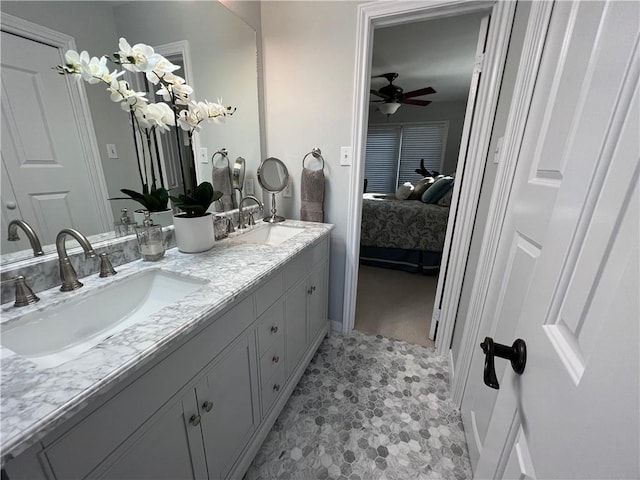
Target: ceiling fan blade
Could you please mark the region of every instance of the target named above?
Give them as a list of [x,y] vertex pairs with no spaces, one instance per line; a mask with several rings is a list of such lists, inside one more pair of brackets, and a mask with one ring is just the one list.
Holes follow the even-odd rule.
[[416,90],[405,93],[403,93],[404,98],[409,98],[436,93],[436,91],[431,87],[427,87],[420,89]]
[[422,106],[426,106],[433,102],[430,101],[414,99],[405,99],[407,98],[403,99],[401,103],[413,105]]
[[386,100],[387,100],[391,97],[389,97],[373,89],[371,89],[370,92],[373,95],[375,95]]

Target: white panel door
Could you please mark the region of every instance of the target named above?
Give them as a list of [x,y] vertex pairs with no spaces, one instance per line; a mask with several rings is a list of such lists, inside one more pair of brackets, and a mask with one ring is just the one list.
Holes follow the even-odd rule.
[[471,133],[473,118],[481,76],[483,59],[485,54],[488,31],[491,16],[487,15],[481,19],[480,27],[476,49],[475,63],[468,94],[457,164],[456,172],[460,172],[457,176],[459,180],[454,188],[455,200],[452,200],[448,221],[440,269],[434,301],[434,306],[430,326],[429,339],[435,340],[436,330],[439,322],[443,298],[443,293],[447,275],[449,257],[457,212],[457,202],[462,181],[464,168],[467,158],[467,154]]
[[[2,145],[3,174],[7,174],[13,187],[13,192],[2,191],[2,208],[6,210],[12,201],[17,203],[21,217],[35,229],[43,245],[53,243],[58,230],[67,227],[77,228],[87,235],[103,232],[102,220],[97,204],[107,199],[98,199],[91,185],[82,147],[81,136],[73,110],[67,79],[60,76],[53,68],[62,62],[60,51],[54,47],[2,31]],[[2,236],[2,249],[9,248]],[[4,198],[9,193],[16,198]]]
[[484,353],[477,347],[463,401],[463,418],[476,478],[567,479],[638,478],[639,424],[638,274],[639,221],[638,197],[640,109],[638,95],[640,26],[638,2],[558,2],[554,5],[518,163],[478,340],[490,335],[498,343],[510,345],[518,337],[527,342],[527,363],[523,375],[515,374],[507,360],[495,358],[500,390],[493,390],[483,384]]

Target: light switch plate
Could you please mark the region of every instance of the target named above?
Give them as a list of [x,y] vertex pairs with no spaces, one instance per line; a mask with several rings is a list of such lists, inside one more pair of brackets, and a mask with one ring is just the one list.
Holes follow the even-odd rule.
[[200,147],[198,150],[198,156],[199,162],[203,164],[207,164],[208,162],[208,151],[206,147]]
[[113,159],[117,159],[118,157],[117,149],[115,144],[108,144],[106,145],[108,156],[108,158]]
[[352,148],[347,146],[345,146],[340,148],[340,165],[343,166],[350,166],[352,163]]

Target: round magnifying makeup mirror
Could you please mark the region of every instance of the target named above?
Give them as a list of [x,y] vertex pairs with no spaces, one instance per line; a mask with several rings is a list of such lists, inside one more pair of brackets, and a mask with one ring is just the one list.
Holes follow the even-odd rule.
[[234,190],[234,198],[236,189],[239,193],[239,197],[236,202],[238,206],[238,202],[242,200],[243,196],[243,189],[245,173],[245,159],[239,156],[234,162],[231,174],[232,178],[232,187]]
[[276,215],[276,204],[275,195],[285,189],[288,184],[289,179],[289,175],[287,167],[281,160],[274,157],[269,157],[263,161],[257,171],[258,181],[264,190],[272,194],[272,201],[271,216],[265,217],[263,220],[270,223],[275,223],[285,221],[284,217]]

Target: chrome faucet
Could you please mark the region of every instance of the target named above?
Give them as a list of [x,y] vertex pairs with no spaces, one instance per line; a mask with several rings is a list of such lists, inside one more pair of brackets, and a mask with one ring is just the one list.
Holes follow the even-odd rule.
[[34,256],[40,256],[44,255],[39,238],[31,226],[26,221],[18,219],[15,219],[10,222],[8,226],[8,241],[19,241],[20,239],[17,231],[17,227],[20,227],[26,234],[33,250]]
[[247,228],[244,217],[243,208],[243,203],[247,200],[254,200],[260,208],[261,213],[264,207],[263,203],[258,199],[254,196],[248,195],[241,199],[238,207],[239,211],[238,216],[239,218],[238,229],[243,229]]
[[81,233],[74,229],[62,229],[57,235],[56,240],[56,247],[59,259],[60,275],[62,282],[60,290],[64,292],[74,290],[83,286],[83,285],[77,278],[76,272],[71,264],[67,255],[65,242],[68,235],[72,236],[80,244],[84,251],[86,259],[91,258],[95,258],[96,254],[88,239]]

